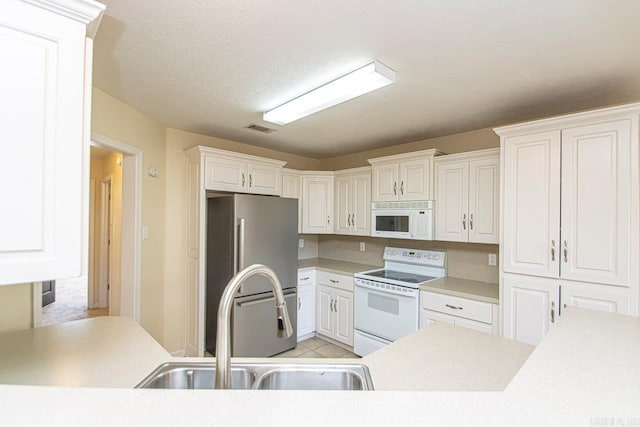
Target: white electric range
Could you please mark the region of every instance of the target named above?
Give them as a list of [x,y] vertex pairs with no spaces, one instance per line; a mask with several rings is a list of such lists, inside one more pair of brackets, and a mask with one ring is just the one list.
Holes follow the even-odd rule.
[[354,352],[362,357],[418,329],[419,325],[419,286],[446,276],[446,252],[440,251],[386,247],[384,253],[385,268],[355,273],[354,320]]

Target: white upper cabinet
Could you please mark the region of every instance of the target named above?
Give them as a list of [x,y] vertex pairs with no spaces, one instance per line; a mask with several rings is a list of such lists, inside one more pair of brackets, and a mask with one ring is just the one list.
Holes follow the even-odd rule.
[[84,191],[88,181],[88,150],[90,127],[92,39],[104,6],[92,1],[28,1],[5,0],[0,3],[0,55],[3,59],[0,68],[0,152],[6,161],[0,171],[0,195],[3,205],[0,214],[0,285],[47,280],[81,275],[86,258],[87,220],[88,193]]
[[298,199],[298,233],[302,233],[302,212],[301,189],[301,179],[298,171],[287,169],[282,169],[282,197]]
[[[503,136],[504,162],[503,197],[504,218],[503,271],[570,280],[624,286],[637,285],[637,267],[632,267],[630,260],[637,259],[638,173],[638,151],[637,112],[630,116],[625,118],[601,120],[587,120],[588,114],[576,125],[557,123],[558,129],[543,132]],[[615,109],[606,109],[608,118]],[[636,271],[632,280],[631,267]]]
[[429,200],[433,198],[433,157],[442,154],[435,149],[427,150],[371,159],[366,160],[372,165],[372,202],[391,201],[402,201]]
[[561,278],[615,285],[629,285],[628,271],[631,224],[631,198],[639,196],[631,194],[631,182],[633,178],[631,171],[631,123],[628,119],[566,129],[562,131],[561,248]]
[[317,175],[302,175],[302,233],[311,234],[332,234],[334,229],[333,218],[333,203],[334,199],[333,194],[334,181],[333,172],[322,173],[318,171]]
[[501,248],[503,252],[502,268],[506,272],[518,273],[558,278],[560,253],[560,131],[554,131],[505,138],[503,142],[504,161],[503,198],[503,244]]
[[371,175],[370,168],[366,167],[341,171],[335,173],[335,234],[345,234],[370,236],[371,190]]
[[205,180],[205,190],[246,193],[270,195],[281,195],[282,189],[282,168],[286,162],[258,157],[201,146],[199,151],[204,154]]
[[443,156],[434,159],[436,171],[436,240],[451,241],[485,243],[498,243],[499,235],[499,148],[474,152]]

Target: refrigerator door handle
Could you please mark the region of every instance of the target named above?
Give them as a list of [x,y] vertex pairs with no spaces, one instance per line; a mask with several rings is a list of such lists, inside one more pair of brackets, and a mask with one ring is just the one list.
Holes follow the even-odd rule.
[[244,252],[245,242],[245,218],[239,218],[238,223],[238,242],[237,246],[238,250],[238,262],[237,271],[242,270],[245,266],[245,256]]
[[251,306],[263,303],[271,300],[275,301],[275,299],[273,296],[271,297],[261,299],[244,302],[238,302],[235,304],[239,307],[244,307]]

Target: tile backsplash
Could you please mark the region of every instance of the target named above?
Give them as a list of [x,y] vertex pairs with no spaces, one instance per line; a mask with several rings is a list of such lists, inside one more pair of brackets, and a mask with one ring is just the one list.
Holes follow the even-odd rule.
[[[318,235],[319,236],[301,235],[300,238],[311,241],[317,237],[317,256],[320,257],[379,266],[383,266],[383,251],[386,246],[391,246],[407,248],[443,250],[447,252],[447,260],[448,276],[494,283],[498,283],[498,266],[488,266],[488,254],[498,254],[499,245],[433,241],[424,241],[376,238],[360,236]],[[312,245],[305,245],[306,253],[312,255]],[[359,250],[360,242],[365,242],[365,252]],[[311,258],[315,256],[307,256],[303,258]]]

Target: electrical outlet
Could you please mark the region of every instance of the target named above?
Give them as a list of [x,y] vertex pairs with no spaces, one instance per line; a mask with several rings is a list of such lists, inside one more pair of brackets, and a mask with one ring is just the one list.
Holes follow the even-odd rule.
[[488,254],[488,265],[491,266],[496,266],[497,262],[497,258],[496,254]]
[[299,248],[304,248],[305,243],[304,239],[300,238],[302,239],[299,239]]
[[142,227],[142,238],[143,240],[147,240],[149,237],[149,230],[148,226],[144,225]]
[[362,252],[366,251],[365,250],[365,242],[360,242],[359,245],[359,250]]

